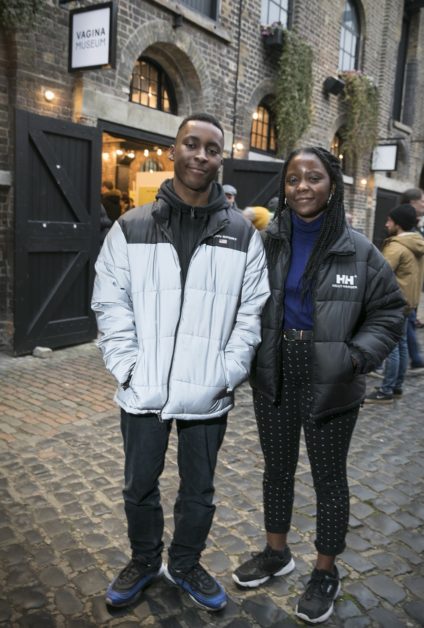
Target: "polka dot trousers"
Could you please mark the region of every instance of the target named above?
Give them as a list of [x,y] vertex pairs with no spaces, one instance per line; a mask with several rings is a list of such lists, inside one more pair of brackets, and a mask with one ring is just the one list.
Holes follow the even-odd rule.
[[317,501],[316,548],[318,552],[330,556],[338,554],[344,550],[349,516],[349,492],[347,480],[346,463],[349,446],[359,408],[334,416],[320,428],[309,417],[312,398],[311,371],[311,341],[283,341],[283,382],[280,406],[275,406],[260,393],[254,392],[254,406],[265,464],[263,480],[265,527],[269,533],[287,533],[290,528],[294,497],[295,473],[298,461],[301,426],[303,428]]

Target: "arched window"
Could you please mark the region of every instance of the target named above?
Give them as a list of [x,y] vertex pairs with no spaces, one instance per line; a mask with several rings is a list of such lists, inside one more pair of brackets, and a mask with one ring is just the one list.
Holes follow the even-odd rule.
[[345,152],[344,147],[343,132],[343,128],[340,128],[336,133],[333,138],[330,149],[331,153],[337,157],[338,157],[341,162],[342,168],[342,172],[347,175],[352,175],[352,170],[348,157]]
[[253,114],[252,119],[251,135],[250,144],[252,149],[274,154],[276,153],[276,135],[274,119],[272,112],[269,106],[263,102],[261,102]]
[[156,63],[142,56],[137,62],[133,70],[130,91],[130,101],[152,108],[160,110],[168,113],[177,114],[177,110],[176,101],[172,84],[164,70]]
[[357,69],[358,53],[360,34],[359,20],[357,11],[353,2],[346,0],[343,12],[341,31],[339,53],[339,71],[347,71]]
[[288,25],[289,9],[289,0],[262,0],[261,5],[261,24],[268,25],[279,21],[286,29]]

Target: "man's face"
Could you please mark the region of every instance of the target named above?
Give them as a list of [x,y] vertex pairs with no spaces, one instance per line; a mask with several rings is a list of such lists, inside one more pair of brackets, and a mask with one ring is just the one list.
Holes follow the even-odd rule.
[[233,204],[235,202],[235,198],[236,198],[234,194],[226,193],[225,194],[225,195],[230,204]]
[[398,227],[396,223],[394,222],[392,218],[388,217],[386,223],[385,222],[385,227],[389,235],[390,236],[397,235],[398,231]]
[[214,125],[208,122],[197,120],[190,120],[180,130],[176,139],[175,145],[170,148],[170,157],[174,162],[174,182],[182,191],[186,190],[190,193],[197,192],[202,193],[209,189],[211,183],[215,178],[222,161],[223,146],[224,142],[222,132]]
[[424,215],[424,193],[421,198],[422,199],[413,200],[409,201],[410,205],[411,205],[415,208],[417,215],[417,217],[420,217]]

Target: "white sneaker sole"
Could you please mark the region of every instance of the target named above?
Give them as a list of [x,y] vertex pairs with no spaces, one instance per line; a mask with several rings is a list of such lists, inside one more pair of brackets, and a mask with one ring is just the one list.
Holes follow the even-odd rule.
[[287,574],[294,570],[295,566],[295,561],[294,563],[293,557],[288,564],[284,566],[281,570],[272,575],[261,578],[255,580],[251,580],[247,582],[244,582],[239,579],[235,573],[232,574],[232,577],[235,583],[240,586],[246,588],[255,588],[266,582],[271,578],[277,576],[282,576]]
[[310,618],[305,614],[298,611],[298,605],[296,605],[295,613],[297,617],[303,620],[313,624],[322,623],[326,621],[332,614],[334,610],[334,602],[340,594],[341,590],[340,582],[336,593],[333,601],[330,607],[326,613],[317,618]]

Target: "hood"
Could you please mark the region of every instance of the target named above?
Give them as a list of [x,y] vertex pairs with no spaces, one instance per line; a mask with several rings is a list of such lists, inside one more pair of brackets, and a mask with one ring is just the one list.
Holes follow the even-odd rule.
[[386,241],[387,243],[392,242],[396,242],[401,244],[410,250],[417,258],[421,258],[424,254],[424,237],[420,233],[413,231],[415,232],[406,232],[402,235],[398,235],[390,237]]
[[222,186],[218,182],[213,182],[207,205],[202,207],[194,207],[183,202],[181,198],[175,192],[172,179],[166,179],[161,185],[156,198],[164,201],[171,211],[186,214],[191,214],[192,217],[203,217],[229,207],[229,203],[224,193]]

